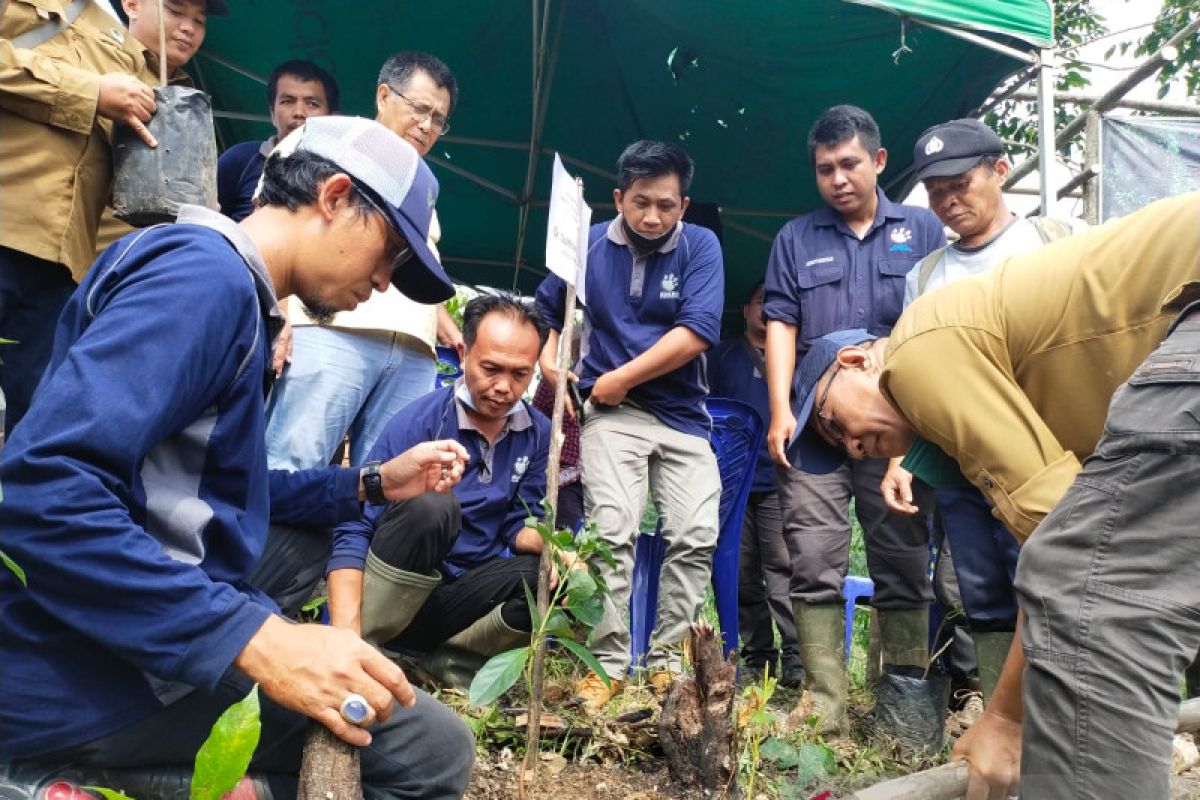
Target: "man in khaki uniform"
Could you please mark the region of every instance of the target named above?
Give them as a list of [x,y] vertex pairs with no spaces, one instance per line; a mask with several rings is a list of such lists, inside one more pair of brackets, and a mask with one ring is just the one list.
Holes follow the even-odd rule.
[[[0,338],[15,340],[0,354],[0,386],[7,399],[6,433],[23,415],[49,357],[53,330],[64,303],[95,259],[98,224],[111,192],[111,133],[113,120],[128,124],[153,146],[154,142],[144,125],[156,109],[150,84],[157,83],[158,59],[147,42],[157,40],[157,4],[124,0],[131,27],[127,30],[95,0],[12,0],[0,22],[0,178]],[[205,14],[228,14],[224,0],[167,0],[165,21],[169,30],[168,61],[176,77],[185,78],[178,70],[203,42]]]
[[999,518],[1022,542],[1035,532],[1022,551],[1016,586],[1023,619],[991,703],[978,724],[960,740],[955,753],[971,762],[971,798],[1003,797],[1015,788],[1019,764],[1021,794],[1038,798],[1167,798],[1171,739],[1183,671],[1200,645],[1200,609],[1193,570],[1200,559],[1200,494],[1192,491],[1200,460],[1200,314],[1200,193],[1158,202],[1128,217],[1057,242],[919,298],[903,315],[889,338],[813,348],[797,381],[797,417],[809,421],[788,452],[802,469],[821,469],[837,446],[854,458],[899,456],[914,445],[925,456],[913,471],[935,482],[940,449],[985,496]]

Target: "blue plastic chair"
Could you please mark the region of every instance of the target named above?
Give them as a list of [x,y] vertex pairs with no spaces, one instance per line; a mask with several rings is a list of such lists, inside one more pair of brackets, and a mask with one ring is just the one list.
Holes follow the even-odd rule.
[[[726,657],[738,645],[737,604],[740,542],[744,513],[754,474],[754,468],[764,433],[763,421],[752,407],[739,401],[725,398],[709,398],[706,405],[714,423],[710,440],[717,459],[722,485],[719,509],[719,538],[713,557],[712,580],[723,641],[723,651]],[[631,654],[633,667],[641,666],[648,649],[657,614],[659,578],[666,547],[661,535],[641,534],[637,541],[631,586],[630,607]]]
[[437,359],[437,371],[434,378],[434,389],[442,388],[453,383],[463,374],[458,354],[455,348],[438,345],[436,349]]
[[842,593],[845,602],[845,644],[844,655],[846,663],[849,663],[851,654],[853,625],[855,610],[859,598],[869,598],[873,596],[874,586],[872,578],[859,576],[847,575],[844,581]]

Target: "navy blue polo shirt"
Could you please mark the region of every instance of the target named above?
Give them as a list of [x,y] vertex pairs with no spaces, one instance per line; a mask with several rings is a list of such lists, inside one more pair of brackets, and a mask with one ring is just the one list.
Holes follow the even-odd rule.
[[253,141],[236,144],[222,153],[217,162],[217,183],[219,207],[221,213],[236,221],[241,221],[254,210],[252,199],[255,192],[267,157],[276,145],[273,138],[265,141]]
[[[712,231],[701,226],[680,222],[673,236],[657,250],[643,257],[627,244],[619,216],[612,221],[591,226],[585,276],[584,330],[581,351],[580,388],[588,392],[600,376],[620,367],[645,352],[675,326],[685,326],[710,345],[717,343],[724,295],[723,259],[718,241]],[[676,369],[630,389],[626,400],[648,412],[674,430],[707,438],[712,424],[704,403],[708,388],[704,353]],[[563,279],[549,274],[536,292],[537,309],[554,329],[561,331],[566,289]]]
[[[768,391],[765,378],[747,349],[750,345],[744,337],[721,341],[709,354],[710,396],[736,399],[752,406],[763,421],[764,430],[771,420]],[[764,436],[756,461],[751,492],[775,491],[774,463],[768,451]]]
[[835,330],[862,328],[877,336],[888,335],[903,309],[905,277],[922,257],[946,243],[942,225],[929,209],[893,203],[877,188],[878,208],[870,229],[860,241],[838,213],[827,206],[788,222],[777,234],[769,261],[764,290],[764,318],[797,325],[797,359],[804,357],[812,340]]
[[[441,566],[444,575],[453,578],[496,557],[511,557],[513,542],[529,516],[542,517],[540,502],[545,497],[550,421],[522,399],[493,444],[475,428],[455,395],[457,382],[415,400],[391,419],[368,455],[368,460],[387,461],[421,442],[453,438],[465,447],[470,457],[461,481],[452,489],[461,506],[461,532]],[[375,526],[388,506],[364,504],[362,519],[336,527],[328,570],[347,568],[362,569]]]

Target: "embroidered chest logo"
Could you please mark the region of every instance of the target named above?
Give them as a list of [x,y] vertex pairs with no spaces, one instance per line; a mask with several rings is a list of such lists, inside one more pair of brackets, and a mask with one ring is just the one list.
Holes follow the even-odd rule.
[[672,273],[663,276],[661,287],[660,299],[679,299],[679,294],[678,290],[680,282],[678,275]]
[[529,456],[522,456],[515,460],[513,467],[513,472],[511,480],[512,483],[518,483],[527,471],[529,460]]
[[889,234],[889,238],[892,243],[889,249],[890,252],[911,252],[912,248],[908,244],[913,235],[911,230],[903,226],[899,226],[892,229]]

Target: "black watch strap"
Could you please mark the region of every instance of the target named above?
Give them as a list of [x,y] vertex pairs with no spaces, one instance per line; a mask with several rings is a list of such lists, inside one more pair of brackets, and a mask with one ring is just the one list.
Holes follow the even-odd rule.
[[372,461],[364,464],[362,480],[367,503],[374,505],[383,505],[387,503],[383,490],[381,472],[382,461]]

